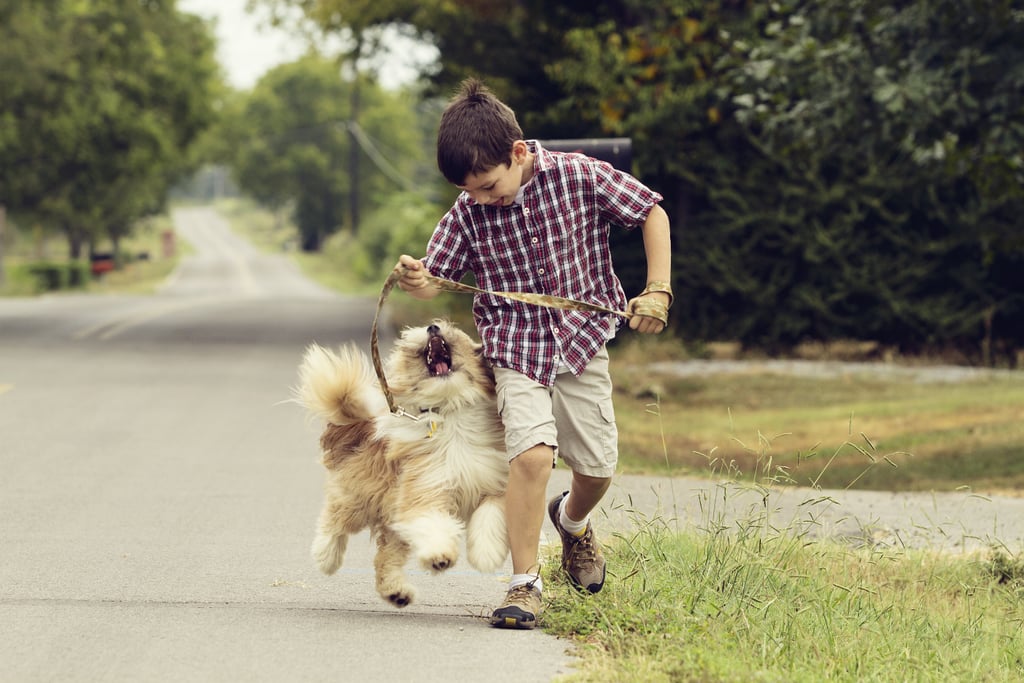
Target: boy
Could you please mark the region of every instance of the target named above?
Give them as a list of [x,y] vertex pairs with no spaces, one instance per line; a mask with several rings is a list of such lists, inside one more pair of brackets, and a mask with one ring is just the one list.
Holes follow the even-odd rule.
[[[435,229],[422,262],[404,254],[398,263],[408,269],[397,285],[415,298],[430,299],[441,291],[425,279],[425,273],[456,282],[472,271],[478,287],[490,291],[517,291],[556,295],[631,313],[629,327],[643,333],[661,333],[671,304],[669,223],[657,193],[607,164],[579,155],[544,151],[536,140],[525,141],[514,113],[480,82],[469,78],[443,112],[438,133],[437,160],[443,176],[463,191]],[[596,594],[605,580],[605,563],[588,517],[609,488],[617,460],[617,437],[606,346],[621,319],[607,314],[560,310],[512,301],[485,293],[474,298],[474,316],[486,356],[494,365],[499,409],[505,429],[510,469],[505,509],[514,571],[505,600],[492,614],[491,624],[505,628],[533,628],[542,606],[538,554],[548,480],[557,453],[572,468],[571,489],[547,503],[547,513],[563,541],[562,567],[575,587]],[[649,286],[628,304],[611,262],[607,235],[611,224],[642,228]]]

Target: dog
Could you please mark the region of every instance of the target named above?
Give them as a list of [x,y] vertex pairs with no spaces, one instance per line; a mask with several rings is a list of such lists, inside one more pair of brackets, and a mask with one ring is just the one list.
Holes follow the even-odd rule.
[[300,366],[295,398],[311,415],[327,421],[319,442],[326,471],[325,499],[310,552],[322,573],[332,575],[341,567],[349,536],[368,527],[376,541],[375,588],[381,597],[399,609],[413,603],[416,594],[403,569],[411,556],[425,569],[437,573],[453,567],[464,541],[469,564],[483,572],[493,572],[505,562],[509,552],[504,499],[509,469],[502,426],[496,404],[493,371],[482,355],[482,346],[448,320],[434,320],[430,325],[404,329],[384,364],[384,374],[396,403],[405,414],[391,413],[369,357],[353,344],[334,352],[314,343],[307,348]]

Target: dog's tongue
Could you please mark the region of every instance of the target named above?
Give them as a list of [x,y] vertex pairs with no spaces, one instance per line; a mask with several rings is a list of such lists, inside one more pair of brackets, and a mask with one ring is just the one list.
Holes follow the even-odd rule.
[[448,364],[443,361],[437,361],[434,366],[434,375],[443,375],[448,373],[450,369]]

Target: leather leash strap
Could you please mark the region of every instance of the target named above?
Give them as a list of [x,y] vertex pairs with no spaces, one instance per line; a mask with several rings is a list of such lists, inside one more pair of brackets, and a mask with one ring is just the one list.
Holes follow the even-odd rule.
[[[597,305],[556,296],[522,292],[487,291],[473,286],[455,282],[429,275],[424,275],[427,282],[444,291],[463,293],[475,293],[490,294],[517,301],[559,309],[606,313],[629,319],[632,314]],[[383,305],[388,295],[400,278],[408,271],[400,265],[394,269],[386,280],[381,291],[371,331],[371,353],[373,364],[390,411],[397,416],[405,416],[414,419],[419,417],[408,413],[396,404],[387,382],[378,348],[378,323]]]

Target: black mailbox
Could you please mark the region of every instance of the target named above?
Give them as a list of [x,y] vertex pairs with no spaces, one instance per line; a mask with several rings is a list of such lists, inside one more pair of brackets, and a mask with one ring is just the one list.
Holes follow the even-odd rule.
[[545,149],[563,152],[577,152],[610,163],[613,167],[626,172],[632,172],[632,147],[630,138],[586,138],[580,139],[541,140],[540,144]]

